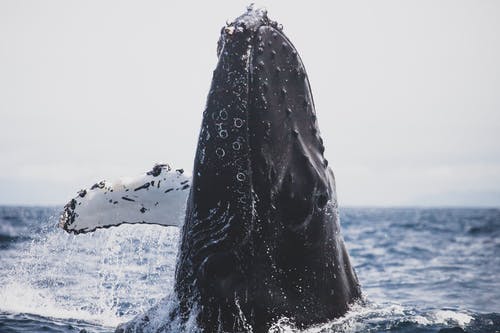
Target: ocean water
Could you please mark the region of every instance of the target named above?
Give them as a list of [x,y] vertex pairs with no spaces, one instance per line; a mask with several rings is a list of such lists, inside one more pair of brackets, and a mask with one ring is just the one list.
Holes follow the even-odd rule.
[[[500,209],[342,208],[341,213],[342,230],[364,292],[365,303],[354,305],[345,317],[305,330],[312,332],[500,332]],[[59,209],[38,207],[0,207],[0,332],[113,332],[117,324],[124,322],[145,311],[169,294],[172,290],[179,232],[177,228],[142,225],[125,225],[85,235],[69,235],[57,227]],[[298,332],[291,323],[283,319],[272,328],[271,332]]]

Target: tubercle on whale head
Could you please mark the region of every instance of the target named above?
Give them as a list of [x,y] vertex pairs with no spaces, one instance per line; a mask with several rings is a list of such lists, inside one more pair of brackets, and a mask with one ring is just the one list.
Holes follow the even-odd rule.
[[231,22],[227,22],[225,26],[221,30],[221,35],[217,44],[217,56],[220,56],[221,52],[226,41],[231,40],[235,35],[244,33],[249,37],[253,34],[255,34],[259,28],[264,25],[271,26],[282,31],[283,27],[275,21],[271,20],[267,15],[267,10],[263,7],[257,7],[252,3],[247,8],[246,12]]

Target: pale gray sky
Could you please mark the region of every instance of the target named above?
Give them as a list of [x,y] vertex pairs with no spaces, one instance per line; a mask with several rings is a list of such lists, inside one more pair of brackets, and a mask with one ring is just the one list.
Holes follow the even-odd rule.
[[[202,113],[216,60],[216,43],[222,25],[242,13],[248,1],[72,1],[34,1],[0,0],[0,204],[63,204],[80,189],[100,180],[143,173],[157,162],[171,162],[176,166],[191,170]],[[312,86],[320,127],[326,146],[326,154],[337,178],[337,191],[341,205],[441,205],[500,206],[500,1],[454,0],[368,1],[275,1],[261,2],[269,11],[269,16],[284,25],[284,31],[296,46],[305,64]]]

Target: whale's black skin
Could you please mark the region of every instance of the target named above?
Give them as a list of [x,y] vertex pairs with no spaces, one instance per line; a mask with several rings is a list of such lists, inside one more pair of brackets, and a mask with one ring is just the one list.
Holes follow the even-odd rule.
[[201,330],[205,332],[265,332],[274,321],[282,317],[289,317],[300,327],[323,322],[344,314],[352,302],[361,296],[359,284],[340,233],[333,173],[323,155],[324,147],[320,136],[307,75],[296,50],[275,22],[269,20],[265,12],[250,10],[222,30],[218,49],[219,57],[204,113],[194,166],[191,191],[188,201],[177,266],[175,289],[180,303],[179,314],[185,320],[194,315]]

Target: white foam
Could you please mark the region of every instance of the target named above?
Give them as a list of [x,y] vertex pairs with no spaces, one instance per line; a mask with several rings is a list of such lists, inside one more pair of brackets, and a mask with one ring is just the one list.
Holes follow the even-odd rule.
[[49,290],[37,289],[27,284],[12,282],[0,288],[0,302],[2,311],[17,313],[28,313],[47,317],[63,319],[77,319],[105,326],[114,327],[120,322],[120,318],[117,318],[115,314],[108,311],[104,311],[99,315],[80,309],[73,307],[65,307],[62,303],[55,300],[53,295]]
[[414,309],[397,304],[377,304],[369,302],[365,302],[364,304],[360,303],[353,304],[348,312],[343,316],[324,324],[316,325],[305,330],[300,330],[294,325],[293,321],[287,318],[283,318],[273,325],[269,332],[272,333],[299,333],[341,332],[345,333],[358,332],[383,328],[387,328],[387,325],[392,325],[401,322],[411,322],[423,327],[437,325],[459,326],[463,328],[474,318],[464,312],[449,310],[437,310],[424,313]]
[[465,313],[448,310],[438,310],[431,315],[433,318],[435,323],[440,323],[450,325],[457,325],[463,327],[470,323],[473,319],[473,317]]

